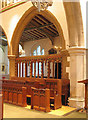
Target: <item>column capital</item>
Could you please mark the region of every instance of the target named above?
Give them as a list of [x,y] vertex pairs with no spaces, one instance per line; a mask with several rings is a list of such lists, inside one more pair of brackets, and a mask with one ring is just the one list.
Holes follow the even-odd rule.
[[86,51],[86,48],[78,47],[72,47],[68,49],[70,55],[84,55]]
[[12,60],[10,59],[15,60],[16,58],[16,56],[14,55],[8,55],[8,59],[9,59]]
[[69,53],[67,49],[65,49],[61,51],[61,56],[69,56]]

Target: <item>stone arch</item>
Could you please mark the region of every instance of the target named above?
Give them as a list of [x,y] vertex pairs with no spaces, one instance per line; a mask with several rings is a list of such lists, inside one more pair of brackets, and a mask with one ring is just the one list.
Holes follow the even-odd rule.
[[75,46],[74,47],[78,46],[81,47],[82,46],[83,48],[84,44],[84,36],[83,25],[82,16],[80,2],[74,2],[70,1],[72,2],[68,1],[70,2],[63,2],[63,5],[65,10],[67,21],[68,28],[69,34],[69,46],[71,47]]
[[0,32],[1,30],[0,35],[1,37],[2,35],[1,31],[2,32],[5,34],[7,41],[8,46],[9,46],[8,41],[8,39],[5,31],[1,25],[0,26]]
[[[63,40],[64,41],[64,40],[63,32],[61,27],[59,23],[55,17],[50,11],[46,10],[39,13],[35,7],[34,6],[30,8],[29,7],[29,11],[28,9],[21,18],[16,27],[13,34],[10,46],[9,55],[16,55],[17,56],[18,55],[17,50],[18,52],[18,46],[20,39],[20,38],[25,27],[32,19],[36,14],[41,14],[51,21],[55,26],[59,34],[61,41]],[[63,41],[63,46],[65,49],[64,45],[65,47],[65,42],[64,42]]]
[[[0,24],[0,31],[4,32],[5,35],[7,40],[8,50],[8,54],[9,52],[9,47],[8,38],[6,33],[2,26]],[[3,33],[0,33],[0,37],[1,35]]]

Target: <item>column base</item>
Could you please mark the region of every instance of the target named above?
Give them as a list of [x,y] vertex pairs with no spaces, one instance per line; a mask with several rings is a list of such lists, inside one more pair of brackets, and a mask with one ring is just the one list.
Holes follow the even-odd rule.
[[69,106],[79,108],[84,108],[85,106],[85,99],[83,98],[70,98],[68,99],[69,103],[68,102]]

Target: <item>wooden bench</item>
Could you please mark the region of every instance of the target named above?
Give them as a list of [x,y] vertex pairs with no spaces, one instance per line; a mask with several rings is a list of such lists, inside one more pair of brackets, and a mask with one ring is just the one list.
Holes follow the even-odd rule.
[[63,79],[53,79],[49,78],[51,79],[45,78],[27,78],[27,77],[23,79],[24,78],[19,77],[21,78],[17,77],[13,77],[13,80],[0,80],[0,84],[2,84],[6,86],[12,86],[13,88],[16,87],[20,88],[21,87],[26,87],[27,91],[27,93],[26,97],[31,98],[31,87],[34,87],[40,89],[46,89],[46,88],[50,89],[50,99],[52,104],[53,102],[54,106],[53,108],[56,109],[60,107],[61,107],[61,96],[65,96],[65,100],[64,103],[65,101],[64,105],[66,105],[69,92],[69,87],[70,83],[69,80]]
[[[45,80],[45,82],[46,88],[50,89],[50,98],[51,104],[53,104],[53,108],[53,109],[57,109],[61,107],[62,107],[61,96],[61,87],[62,89],[61,83],[61,79],[49,79]],[[51,106],[52,106],[52,105],[51,105]]]
[[4,101],[4,102],[13,104],[18,105],[24,107],[28,106],[27,105],[26,100],[26,87],[22,87],[12,86],[8,85],[8,86],[4,84],[3,86],[2,84],[3,101]]
[[31,109],[35,109],[40,111],[49,112],[50,112],[50,90],[48,89],[39,89],[32,87],[31,101]]
[[67,105],[67,100],[69,96],[70,98],[70,80],[68,79],[61,79],[62,83],[62,99],[63,105]]
[[3,96],[1,90],[0,91],[0,120],[3,120]]

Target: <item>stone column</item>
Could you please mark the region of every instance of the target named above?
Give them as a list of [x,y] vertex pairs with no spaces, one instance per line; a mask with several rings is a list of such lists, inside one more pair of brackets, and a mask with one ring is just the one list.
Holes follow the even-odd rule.
[[84,48],[71,48],[69,49],[70,57],[70,92],[69,105],[73,107],[82,108],[83,108],[85,104],[84,105],[85,99],[84,99],[85,97],[85,89],[83,84],[77,82],[85,79],[85,61],[86,57],[85,50]]
[[14,74],[16,73],[15,62],[16,56],[14,55],[8,55],[9,63],[9,74],[10,78],[17,75]]

